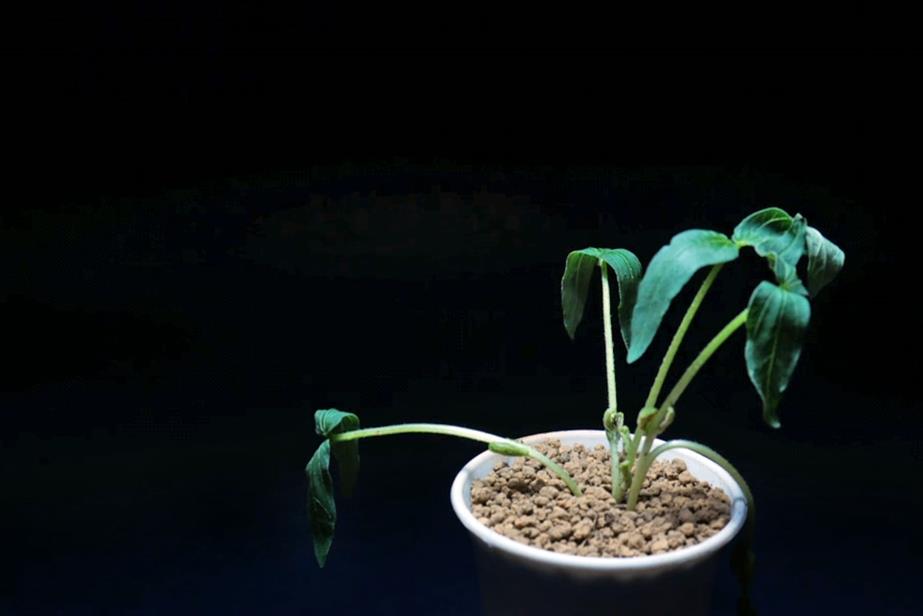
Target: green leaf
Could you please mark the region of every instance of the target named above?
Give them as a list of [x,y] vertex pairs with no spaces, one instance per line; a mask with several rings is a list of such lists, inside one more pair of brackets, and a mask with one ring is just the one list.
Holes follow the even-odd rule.
[[332,479],[329,472],[330,446],[329,440],[324,440],[318,448],[306,466],[306,472],[309,484],[309,500],[308,504],[315,556],[320,567],[324,566],[333,539],[336,519],[336,509],[333,493]]
[[317,434],[327,437],[340,432],[354,430],[359,428],[359,419],[354,413],[340,411],[336,409],[320,409],[315,412],[315,422]]
[[358,441],[349,441],[338,443],[331,443],[329,436],[359,428],[359,419],[355,414],[332,409],[323,409],[315,411],[315,423],[317,433],[325,438],[305,467],[309,485],[309,499],[308,504],[315,555],[319,566],[323,567],[333,540],[336,518],[336,510],[332,478],[329,471],[330,455],[332,450],[339,466],[341,482],[344,494],[350,494],[355,484],[359,466]]
[[782,289],[802,295],[807,296],[809,293],[798,276],[795,266],[783,259],[777,258],[773,253],[767,256],[772,264],[772,267],[778,284]]
[[812,296],[816,296],[820,290],[835,278],[844,265],[845,255],[843,251],[831,241],[827,239],[816,229],[808,226],[806,236],[806,247],[808,258],[807,272],[808,276],[808,288]]
[[738,224],[733,233],[732,238],[739,247],[750,246],[761,256],[767,257],[773,253],[795,266],[804,252],[806,223],[799,213],[793,218],[781,208],[765,208],[748,216]]
[[[806,245],[806,233],[807,225],[806,221],[800,214],[796,214],[792,221],[791,225],[783,238],[779,240],[778,244],[782,244],[780,252],[773,252],[776,256],[792,266],[795,267],[805,251]],[[784,245],[784,241],[789,242]]]
[[640,261],[633,253],[625,249],[601,249],[592,247],[572,252],[568,255],[561,287],[564,324],[569,335],[573,340],[577,328],[583,316],[589,284],[593,276],[594,270],[601,259],[611,267],[616,275],[620,301],[618,308],[619,323],[624,343],[629,347],[630,322],[642,269]]
[[787,386],[800,355],[804,334],[810,318],[810,304],[807,298],[796,292],[790,291],[764,280],[755,290],[750,298],[747,322],[747,339],[745,347],[745,356],[749,376],[763,402],[763,418],[769,425],[776,428],[780,426],[777,415],[778,403]]
[[669,245],[662,247],[652,259],[639,285],[637,299],[631,319],[630,344],[627,361],[632,363],[642,356],[652,341],[672,300],[696,272],[703,267],[732,261],[738,257],[739,249],[725,234],[707,230],[689,230],[674,236]]
[[[337,443],[332,443],[332,451],[338,463],[341,488],[345,496],[351,495],[355,486],[359,469],[358,440]],[[327,437],[337,433],[358,429],[360,425],[359,418],[355,414],[334,409],[323,409],[315,412],[316,432],[322,436]]]

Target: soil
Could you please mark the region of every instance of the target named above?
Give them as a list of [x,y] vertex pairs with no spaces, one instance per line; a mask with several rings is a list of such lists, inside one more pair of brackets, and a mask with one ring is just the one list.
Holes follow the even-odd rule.
[[611,494],[610,458],[608,449],[600,445],[590,451],[581,445],[568,446],[552,440],[535,447],[565,467],[583,489],[583,497],[574,497],[561,480],[534,459],[516,458],[511,465],[500,462],[489,475],[473,482],[471,491],[472,513],[486,526],[518,542],[560,553],[602,557],[627,557],[662,553],[697,544],[720,531],[730,519],[730,500],[725,492],[693,477],[682,460],[654,462],[642,487],[636,511],[628,511],[624,503],[614,504]]

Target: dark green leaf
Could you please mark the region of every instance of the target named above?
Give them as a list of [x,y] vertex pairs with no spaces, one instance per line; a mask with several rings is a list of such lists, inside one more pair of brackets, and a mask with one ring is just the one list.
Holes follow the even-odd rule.
[[567,257],[564,275],[562,279],[562,304],[565,328],[572,339],[583,316],[589,284],[593,276],[594,270],[601,259],[610,266],[616,275],[620,299],[618,309],[620,328],[626,348],[629,344],[630,322],[642,269],[639,259],[631,252],[625,249],[609,249],[587,248],[572,252]]
[[784,238],[781,238],[778,243],[783,245],[783,240],[787,240],[787,244],[781,246],[781,252],[774,253],[778,257],[794,267],[798,262],[804,253],[806,246],[806,233],[807,225],[806,221],[800,214],[796,214],[792,221],[792,223]]
[[743,219],[735,228],[732,238],[739,246],[752,246],[760,256],[766,257],[772,254],[782,258],[792,265],[796,265],[804,251],[805,221],[799,214],[793,217],[779,208],[768,208],[754,213]]
[[306,468],[309,485],[309,506],[310,520],[316,558],[320,567],[324,566],[333,538],[336,519],[336,511],[332,478],[329,471],[330,454],[332,450],[340,469],[341,483],[345,494],[349,494],[355,484],[359,463],[357,441],[349,441],[338,443],[331,443],[329,436],[359,428],[359,419],[355,414],[332,409],[323,409],[315,411],[315,423],[317,433],[325,438],[312,457]]
[[[332,451],[339,467],[340,485],[344,495],[351,495],[356,484],[359,468],[358,440],[332,443]],[[336,409],[323,409],[315,412],[316,431],[320,436],[328,437],[333,434],[357,429],[361,426],[358,418],[354,413],[343,412]]]
[[333,540],[336,518],[336,509],[334,500],[332,479],[329,471],[330,445],[329,440],[324,440],[313,455],[306,467],[306,472],[309,484],[309,499],[308,503],[315,555],[319,566],[323,567]]
[[318,434],[324,437],[328,437],[339,432],[354,430],[359,428],[359,419],[355,414],[334,409],[320,409],[315,412],[315,418],[316,430]]
[[702,230],[689,230],[674,236],[669,245],[663,247],[656,253],[639,285],[636,302],[631,320],[630,346],[627,360],[630,364],[641,357],[651,343],[672,300],[696,272],[703,267],[731,261],[737,258],[739,251],[736,245],[725,235],[714,231]]
[[763,402],[763,417],[771,427],[779,427],[777,409],[779,401],[788,384],[799,357],[805,330],[810,318],[810,302],[802,295],[764,281],[755,290],[750,299],[747,323],[747,339],[745,347],[745,355],[749,376]]
[[818,230],[812,227],[807,227],[806,246],[808,258],[808,288],[813,296],[818,294],[820,290],[835,278],[844,265],[845,257],[844,252],[832,242],[824,237]]
[[772,264],[774,273],[778,284],[782,289],[807,296],[808,292],[798,276],[796,267],[783,259],[776,258],[772,253],[766,258],[768,258]]

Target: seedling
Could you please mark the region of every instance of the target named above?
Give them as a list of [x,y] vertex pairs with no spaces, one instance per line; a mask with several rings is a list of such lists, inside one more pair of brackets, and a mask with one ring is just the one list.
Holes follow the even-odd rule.
[[[844,253],[798,215],[793,217],[779,208],[768,208],[745,217],[729,237],[719,232],[695,229],[680,233],[656,253],[643,276],[640,260],[628,250],[588,248],[568,254],[561,286],[564,327],[572,339],[584,313],[589,286],[597,267],[600,271],[606,362],[608,404],[602,418],[610,448],[612,499],[634,511],[643,481],[655,458],[673,448],[688,448],[719,464],[741,485],[749,502],[748,528],[752,531],[755,512],[752,494],[738,471],[726,459],[705,445],[687,440],[671,440],[654,447],[655,439],[672,424],[680,397],[707,361],[736,331],[744,327],[747,333],[744,354],[749,377],[762,401],[765,422],[778,429],[778,405],[798,361],[813,297],[835,277],[844,264]],[[331,451],[338,462],[343,493],[351,492],[359,466],[358,439],[412,433],[447,435],[483,442],[492,451],[508,456],[531,457],[546,466],[577,497],[582,489],[562,467],[537,450],[517,440],[467,428],[440,424],[415,423],[360,429],[357,415],[329,408],[315,412],[316,430],[324,439],[306,467],[310,491],[309,505],[315,553],[319,565],[324,566],[333,538],[336,514],[329,464]],[[751,248],[768,263],[775,281],[761,281],[754,290],[747,305],[708,342],[662,399],[661,393],[673,361],[701,305],[723,267],[736,259],[744,248]],[[609,276],[614,271],[620,298],[617,314],[629,364],[638,360],[648,348],[674,298],[700,269],[709,268],[672,338],[647,397],[636,418],[634,431],[630,430],[617,403]],[[752,555],[747,548],[735,555],[736,567],[745,586],[752,570]],[[797,265],[805,255],[806,284],[802,282]]]

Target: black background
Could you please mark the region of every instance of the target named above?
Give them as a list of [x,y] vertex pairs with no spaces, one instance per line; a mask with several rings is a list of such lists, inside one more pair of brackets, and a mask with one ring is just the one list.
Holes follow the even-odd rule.
[[[316,569],[309,544],[303,467],[317,443],[311,414],[328,406],[357,411],[366,426],[402,421],[455,422],[511,436],[597,424],[606,399],[599,317],[592,310],[573,343],[560,322],[559,285],[566,252],[589,245],[630,247],[645,262],[674,234],[691,226],[729,231],[745,214],[771,204],[802,213],[847,252],[846,268],[816,301],[804,355],[781,408],[782,430],[766,428],[744,369],[741,338],[722,348],[686,395],[670,434],[704,441],[730,458],[749,480],[759,502],[757,605],[764,614],[913,612],[921,421],[915,388],[919,363],[914,246],[916,149],[911,59],[893,45],[875,50],[828,18],[832,44],[817,44],[811,20],[795,23],[778,51],[766,47],[778,37],[737,28],[728,51],[683,28],[681,14],[658,38],[646,39],[624,22],[592,27],[583,46],[543,51],[556,31],[519,26],[532,51],[510,51],[504,27],[487,17],[409,22],[388,31],[334,8],[274,19],[211,7],[184,12],[81,15],[76,29],[61,14],[37,37],[8,48],[7,205],[0,214],[0,310],[6,368],[0,375],[5,568],[0,609],[13,614],[192,613],[472,614],[477,610],[477,585],[467,536],[450,511],[446,492],[456,471],[480,449],[471,443],[419,436],[364,442],[359,494],[341,502],[338,532],[327,568]],[[749,256],[722,274],[680,356],[680,365],[743,305],[765,266]],[[639,365],[618,364],[621,405],[632,408],[642,400],[667,340],[662,335]],[[736,590],[729,572],[721,573],[715,613],[732,614]],[[465,48],[469,31],[487,39],[480,51]],[[615,40],[617,52],[590,49]]]

